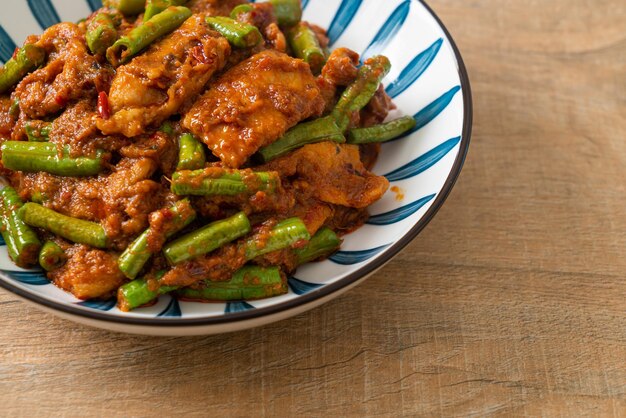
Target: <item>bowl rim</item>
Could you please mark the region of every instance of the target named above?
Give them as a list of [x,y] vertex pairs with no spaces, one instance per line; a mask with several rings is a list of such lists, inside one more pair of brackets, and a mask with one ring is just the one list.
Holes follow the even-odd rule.
[[168,327],[185,327],[217,325],[251,320],[288,311],[323,298],[344,288],[371,274],[388,262],[402,250],[428,225],[447,199],[461,172],[468,153],[473,125],[473,105],[469,78],[468,73],[459,50],[452,36],[442,21],[427,3],[423,0],[414,0],[422,5],[435,20],[444,33],[452,48],[457,62],[461,88],[463,94],[464,118],[459,152],[442,189],[431,206],[421,219],[403,236],[386,250],[382,256],[365,265],[342,279],[294,299],[262,308],[213,317],[193,318],[145,318],[114,316],[98,311],[90,311],[60,302],[49,300],[27,290],[16,286],[8,281],[0,280],[0,287],[30,301],[48,308],[70,314],[95,320],[128,325],[134,325]]

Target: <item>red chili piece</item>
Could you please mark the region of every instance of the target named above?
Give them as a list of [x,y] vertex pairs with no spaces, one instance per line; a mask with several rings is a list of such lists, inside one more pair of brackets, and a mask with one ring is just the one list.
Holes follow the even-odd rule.
[[110,118],[110,110],[107,93],[103,91],[99,93],[98,98],[98,112],[101,118],[106,120]]
[[203,46],[199,45],[194,47],[191,50],[191,54],[196,61],[203,64],[207,64],[209,61],[204,52]]

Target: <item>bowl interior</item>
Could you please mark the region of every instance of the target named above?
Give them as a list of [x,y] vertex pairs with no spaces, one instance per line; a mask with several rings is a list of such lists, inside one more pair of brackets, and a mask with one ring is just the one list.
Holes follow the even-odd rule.
[[[41,271],[20,269],[9,260],[4,243],[0,246],[0,285],[28,299],[65,312],[98,319],[144,325],[205,324],[220,321],[249,319],[291,308],[335,292],[378,268],[404,247],[425,225],[443,202],[460,171],[469,142],[471,115],[469,86],[463,65],[451,39],[426,5],[416,0],[304,0],[305,19],[328,29],[332,48],[346,46],[360,53],[363,59],[379,54],[387,55],[394,66],[385,81],[388,94],[394,99],[397,109],[391,117],[408,114],[415,117],[417,124],[415,131],[403,138],[383,145],[381,155],[373,171],[390,179],[392,189],[370,209],[372,216],[365,226],[346,237],[342,250],[326,261],[303,266],[289,280],[290,294],[261,301],[220,304],[204,304],[178,301],[167,296],[161,297],[156,305],[127,313],[120,312],[115,306],[115,301],[81,301],[50,284]],[[77,21],[101,6],[99,0],[21,0],[11,2],[0,16],[0,60],[6,61],[28,35],[60,21]]]

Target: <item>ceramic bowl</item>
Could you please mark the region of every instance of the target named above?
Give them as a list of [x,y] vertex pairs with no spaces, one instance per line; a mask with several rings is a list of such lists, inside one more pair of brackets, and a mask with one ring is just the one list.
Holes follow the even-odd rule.
[[[387,177],[393,187],[382,199],[370,208],[371,217],[365,226],[346,237],[342,249],[328,260],[303,266],[289,280],[289,294],[261,301],[212,304],[183,302],[164,296],[153,306],[126,313],[118,311],[114,301],[82,301],[50,284],[41,271],[21,270],[9,260],[5,245],[0,246],[0,286],[43,309],[73,321],[114,331],[158,335],[192,335],[228,332],[257,326],[292,316],[322,304],[354,287],[390,260],[424,228],[444,202],[460,172],[469,146],[472,116],[472,107],[469,82],[460,54],[446,28],[426,4],[417,0],[303,0],[304,18],[326,28],[333,48],[346,46],[360,53],[364,59],[377,54],[385,54],[394,66],[385,81],[387,91],[399,108],[393,116],[404,114],[414,115],[418,125],[414,131],[405,137],[383,145],[381,155],[373,171]],[[0,18],[0,60],[7,60],[26,37],[60,21],[77,21],[100,7],[100,0],[14,0],[5,6]]]

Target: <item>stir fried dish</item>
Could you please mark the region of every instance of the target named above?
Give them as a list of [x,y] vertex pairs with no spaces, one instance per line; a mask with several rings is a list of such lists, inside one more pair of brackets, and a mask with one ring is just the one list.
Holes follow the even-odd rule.
[[393,105],[380,83],[391,67],[388,58],[379,55],[361,61],[358,53],[342,47],[331,52],[325,30],[303,20],[300,0],[275,0],[253,3],[242,0],[111,0],[82,22],[54,24],[39,36],[31,35],[0,70],[0,172],[9,182],[0,191],[0,229],[12,261],[24,268],[42,267],[53,284],[84,300],[117,297],[119,309],[126,311],[145,306],[167,292],[181,299],[206,302],[261,299],[288,293],[286,278],[302,264],[330,257],[341,245],[341,236],[361,226],[368,218],[367,208],[387,192],[388,180],[371,172],[382,143],[413,129],[415,122],[409,116],[383,124]]

